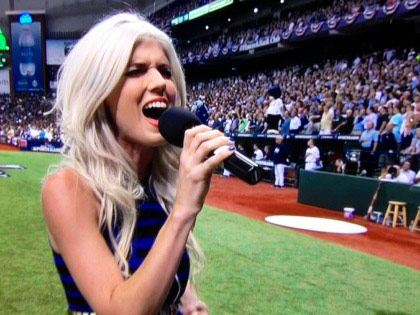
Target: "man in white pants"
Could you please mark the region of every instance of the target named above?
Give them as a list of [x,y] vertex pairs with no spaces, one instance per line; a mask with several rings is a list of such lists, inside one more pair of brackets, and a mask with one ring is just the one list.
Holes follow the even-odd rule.
[[273,160],[275,177],[275,181],[274,186],[279,188],[283,188],[284,186],[284,170],[286,166],[288,163],[288,156],[287,147],[283,142],[283,138],[282,136],[278,136],[275,141],[276,143],[273,154]]
[[308,140],[308,149],[306,150],[305,159],[305,170],[312,170],[317,169],[321,167],[320,162],[320,153],[319,149],[315,146],[313,139]]

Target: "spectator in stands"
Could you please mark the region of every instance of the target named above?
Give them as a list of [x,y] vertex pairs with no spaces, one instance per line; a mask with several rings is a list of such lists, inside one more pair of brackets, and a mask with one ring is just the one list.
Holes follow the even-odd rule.
[[416,134],[413,138],[410,146],[401,152],[402,158],[403,161],[407,160],[411,161],[414,168],[416,169],[419,167],[420,153],[420,127],[416,129]]
[[[281,128],[281,133],[282,135],[286,135],[289,134],[290,129],[291,119],[290,115],[288,111],[285,111],[284,114],[283,119],[284,119],[279,129]],[[278,122],[281,123],[281,121]]]
[[347,135],[351,133],[353,129],[354,118],[353,117],[353,113],[351,109],[348,109],[346,112],[346,116],[344,120],[338,124],[339,125],[335,128],[334,132],[338,132],[340,134]]
[[397,182],[401,183],[410,184],[414,184],[415,176],[416,178],[416,173],[412,170],[411,169],[411,164],[409,161],[405,161],[401,166],[401,168],[399,174],[397,178]]
[[372,107],[368,107],[366,110],[366,115],[364,118],[364,122],[363,120],[364,125],[364,129],[367,129],[367,122],[370,121],[373,123],[373,129],[374,127],[377,131],[376,127],[377,123],[377,115],[374,111],[374,108]]
[[361,135],[359,141],[361,145],[361,157],[360,155],[361,163],[361,172],[363,175],[366,174],[370,177],[372,176],[376,163],[375,155],[378,143],[378,132],[373,129],[373,121],[368,121],[366,126],[367,128]]
[[378,166],[382,169],[386,169],[390,165],[394,164],[397,151],[397,143],[394,135],[392,131],[394,126],[393,124],[389,123],[384,131],[379,137],[378,151],[379,153]]
[[332,131],[332,127],[333,115],[334,117],[333,111],[332,104],[326,104],[323,109],[323,112],[320,123],[320,130],[319,134],[322,135],[330,135]]
[[323,109],[321,103],[319,106],[313,105],[309,113],[309,122],[306,131],[307,134],[311,134],[319,132],[321,118],[323,114]]
[[391,123],[394,125],[393,132],[396,139],[397,143],[401,143],[401,127],[403,120],[402,115],[400,112],[400,107],[398,106],[394,106],[393,109],[393,115],[390,119],[390,123]]
[[401,133],[401,139],[400,148],[399,148],[401,152],[403,152],[410,147],[413,137],[413,131],[410,125],[407,125]]
[[299,132],[304,131],[306,131],[307,126],[309,122],[308,111],[307,107],[304,107],[302,110],[302,114],[300,116],[300,128]]
[[273,157],[274,171],[275,179],[274,186],[280,188],[284,187],[284,172],[285,168],[289,163],[287,146],[283,143],[283,137],[279,135],[279,136],[276,137],[275,142],[276,144],[273,153]]
[[354,114],[356,115],[354,122],[354,128],[353,130],[359,134],[364,130],[364,126],[365,110],[366,109],[362,108],[359,110],[355,110]]
[[320,152],[318,148],[316,147],[313,139],[309,139],[307,143],[308,147],[305,154],[305,170],[315,170],[321,168]]
[[298,134],[300,130],[301,125],[301,121],[297,115],[296,110],[297,109],[293,109],[291,113],[290,124],[289,129],[289,133],[292,134]]
[[388,123],[389,119],[387,111],[385,106],[380,106],[379,109],[379,114],[377,118],[376,130],[377,130],[379,134],[383,134],[382,133],[385,129]]
[[379,177],[379,180],[391,182],[396,182],[399,174],[400,167],[397,165],[391,165],[393,166],[388,166],[381,174]]
[[262,134],[266,133],[268,128],[268,124],[265,120],[264,115],[261,113],[260,113],[258,118],[256,121],[255,132],[258,134]]
[[276,98],[270,96],[270,103],[268,108],[265,114],[266,120],[268,125],[267,129],[269,130],[271,129],[278,130],[278,126],[281,115],[282,109],[284,105],[280,97]]
[[214,121],[212,125],[212,129],[213,129],[217,130],[222,131],[224,130],[223,126],[224,122],[222,118],[222,114],[219,112],[217,112],[214,116]]

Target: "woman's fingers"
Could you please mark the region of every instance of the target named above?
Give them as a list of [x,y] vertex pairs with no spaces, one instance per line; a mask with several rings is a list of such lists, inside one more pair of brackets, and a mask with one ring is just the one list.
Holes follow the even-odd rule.
[[196,152],[201,145],[206,142],[212,139],[219,137],[223,137],[223,135],[220,131],[216,130],[208,130],[210,131],[206,131],[195,134],[194,138],[191,143],[188,149],[190,153]]
[[230,149],[235,147],[232,146],[230,147],[223,148],[214,155],[208,159],[203,163],[203,168],[204,166],[206,174],[212,173],[213,170],[222,162],[227,158],[233,154],[233,150]]
[[200,125],[186,130],[184,136],[184,140],[183,147],[188,149],[190,146],[196,135],[204,132],[212,130],[210,127],[204,125]]
[[216,138],[212,138],[212,139],[201,143],[200,145],[194,154],[194,158],[193,160],[194,164],[203,162],[207,157],[212,154],[212,152],[219,148],[223,146],[231,146],[233,145],[232,141],[228,138],[223,136],[217,136]]

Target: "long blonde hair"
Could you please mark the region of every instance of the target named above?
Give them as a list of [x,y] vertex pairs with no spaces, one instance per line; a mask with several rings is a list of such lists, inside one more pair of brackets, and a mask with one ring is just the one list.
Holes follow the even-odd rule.
[[[79,41],[66,58],[58,73],[57,99],[53,108],[60,118],[63,146],[62,153],[63,159],[60,165],[74,168],[87,180],[100,203],[99,225],[108,231],[116,260],[124,276],[129,277],[128,260],[131,254],[131,243],[137,217],[136,200],[144,198],[144,191],[138,179],[136,167],[131,159],[116,140],[104,101],[117,85],[125,71],[135,45],[146,39],[154,39],[161,44],[169,60],[177,92],[176,106],[186,107],[186,91],[184,74],[170,38],[163,32],[148,22],[140,15],[131,12],[117,14],[107,17],[89,30]],[[168,144],[159,148],[152,164],[150,183],[156,193],[159,202],[168,214],[171,211],[175,197],[178,174],[180,150]],[[191,232],[187,244],[192,260],[192,279],[202,269],[204,257]],[[117,218],[121,224],[118,235],[114,237],[113,230]]]

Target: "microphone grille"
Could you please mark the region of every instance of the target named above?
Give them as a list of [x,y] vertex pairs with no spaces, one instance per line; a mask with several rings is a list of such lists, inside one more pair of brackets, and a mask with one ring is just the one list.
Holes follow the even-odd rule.
[[197,125],[200,125],[201,123],[197,116],[185,109],[177,107],[170,107],[162,113],[159,119],[158,126],[159,131],[165,140],[171,144],[179,147],[183,147],[184,135],[186,130]]

